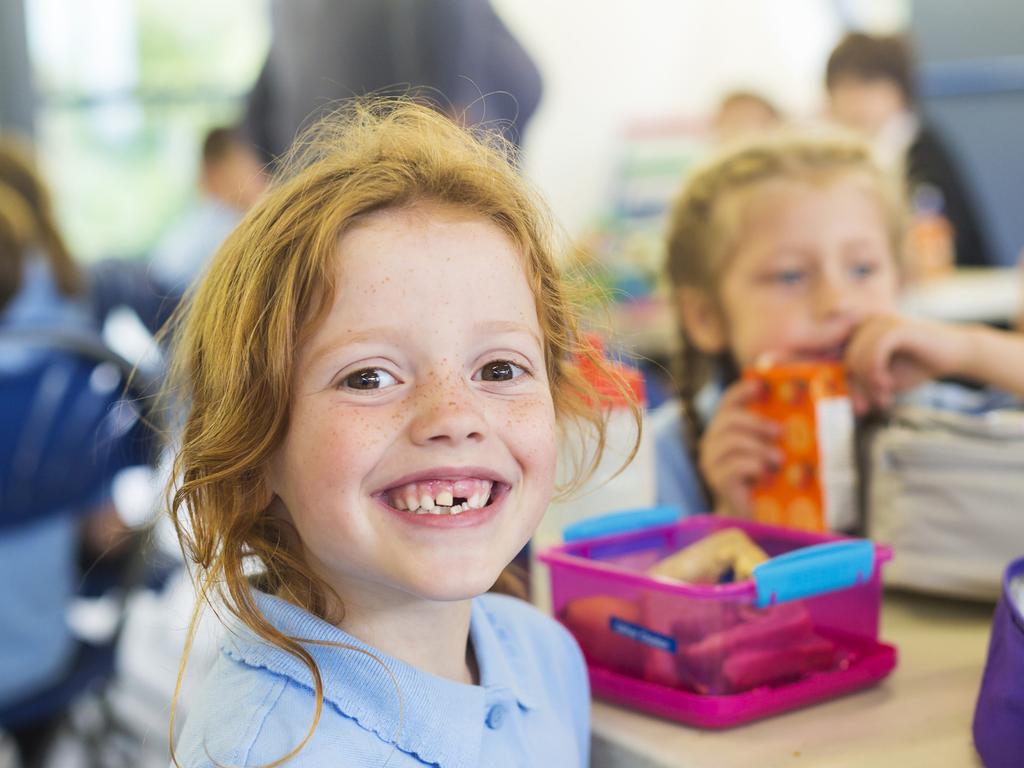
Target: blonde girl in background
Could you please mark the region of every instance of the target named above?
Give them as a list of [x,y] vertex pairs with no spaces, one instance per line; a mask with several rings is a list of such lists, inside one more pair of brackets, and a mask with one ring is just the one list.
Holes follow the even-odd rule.
[[679,398],[664,405],[652,418],[657,448],[659,502],[679,505],[688,513],[713,511],[749,517],[751,486],[780,463],[780,425],[749,412],[747,407],[759,394],[757,382],[740,380],[739,372],[761,361],[843,360],[847,366],[856,412],[889,407],[898,395],[935,407],[974,409],[982,395],[949,385],[919,386],[936,377],[961,377],[1024,394],[1024,342],[1020,337],[979,326],[956,326],[903,317],[898,314],[904,215],[900,192],[875,164],[865,146],[842,138],[789,136],[738,148],[716,159],[691,179],[673,210],[668,245],[668,268],[679,325],[681,348],[677,377]]
[[557,428],[568,420],[584,420],[603,437],[603,423],[584,381],[567,362],[578,350],[576,322],[554,268],[549,222],[498,142],[476,138],[427,108],[401,102],[358,105],[324,126],[306,145],[293,174],[278,180],[221,248],[187,309],[176,339],[180,396],[191,404],[177,460],[173,511],[184,551],[195,566],[200,591],[227,624],[223,650],[195,701],[173,755],[180,766],[442,766],[587,765],[589,744],[589,692],[582,654],[566,631],[522,601],[487,592],[531,536],[553,493]]
[[60,232],[48,188],[36,164],[31,145],[11,136],[0,136],[0,182],[11,195],[4,208],[11,213],[24,209],[28,223],[24,247],[6,258],[0,278],[0,307],[6,307],[9,301],[16,309],[5,309],[8,314],[18,313],[19,322],[48,327],[59,323],[78,328],[87,324],[84,306],[85,281],[80,268],[71,255]]

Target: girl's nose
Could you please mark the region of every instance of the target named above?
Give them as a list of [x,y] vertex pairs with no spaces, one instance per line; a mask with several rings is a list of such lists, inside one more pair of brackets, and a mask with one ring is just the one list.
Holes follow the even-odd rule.
[[815,290],[814,305],[814,310],[818,320],[827,320],[851,314],[853,306],[851,289],[842,280],[830,275],[823,275],[819,280]]
[[411,438],[414,443],[421,445],[442,443],[456,445],[466,441],[477,442],[484,440],[486,432],[486,423],[477,395],[468,382],[455,381],[441,382],[438,377],[423,384],[417,393],[414,405],[416,412],[411,427]]

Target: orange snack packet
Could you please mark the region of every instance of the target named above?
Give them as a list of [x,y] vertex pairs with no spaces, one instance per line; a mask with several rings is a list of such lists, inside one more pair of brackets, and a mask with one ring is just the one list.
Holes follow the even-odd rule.
[[754,518],[760,522],[813,531],[852,529],[857,524],[856,469],[854,450],[854,416],[844,369],[839,362],[800,362],[748,369],[742,378],[762,382],[762,396],[749,407],[752,411],[781,425],[783,430],[779,445],[784,457],[782,466],[755,486],[752,493]]

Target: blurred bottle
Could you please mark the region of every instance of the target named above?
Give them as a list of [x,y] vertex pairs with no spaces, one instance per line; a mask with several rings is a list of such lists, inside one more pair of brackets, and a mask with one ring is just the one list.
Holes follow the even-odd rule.
[[947,275],[953,270],[955,262],[954,235],[952,224],[944,214],[945,201],[942,192],[933,185],[921,184],[914,189],[911,202],[911,220],[908,235],[908,253],[907,276],[910,282],[924,281]]
[[[548,568],[536,560],[537,553],[547,547],[561,542],[563,528],[581,520],[618,511],[652,506],[655,502],[655,485],[653,444],[646,429],[642,429],[640,442],[633,460],[625,466],[637,438],[637,423],[631,407],[634,403],[643,410],[646,406],[646,392],[643,377],[637,369],[607,360],[611,370],[610,376],[585,359],[576,361],[578,368],[598,392],[608,412],[605,448],[597,468],[584,485],[569,498],[555,500],[544,516],[531,542],[530,553],[530,586],[532,602],[546,612],[550,612],[550,585]],[[565,437],[559,449],[557,481],[560,488],[572,477],[576,467],[594,454],[595,440],[593,435],[567,424]],[[602,341],[595,335],[587,339],[597,352],[604,354]]]

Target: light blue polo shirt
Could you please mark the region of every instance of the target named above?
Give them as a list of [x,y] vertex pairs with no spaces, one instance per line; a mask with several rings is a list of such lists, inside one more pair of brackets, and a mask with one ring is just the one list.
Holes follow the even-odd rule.
[[[423,672],[397,659],[380,654],[339,629],[282,600],[257,592],[257,606],[274,626],[287,635],[321,641],[350,644],[375,654],[393,673],[394,681],[376,660],[358,651],[308,643],[304,644],[319,666],[324,684],[324,706],[314,736],[289,764],[309,768],[351,766],[373,768],[433,765],[443,768],[500,768],[515,766],[587,766],[589,758],[589,689],[583,656],[567,630],[523,601],[491,593],[472,600],[470,635],[480,672],[480,685],[461,684]],[[229,617],[221,654],[197,694],[176,749],[176,757],[184,768],[207,768],[215,765],[256,766],[273,762],[299,744],[312,722],[315,702],[311,675],[303,663],[258,638],[234,617]]]
[[[656,496],[658,505],[670,505],[679,508],[684,516],[707,513],[711,509],[694,462],[691,448],[683,440],[683,406],[677,397],[665,402],[651,413],[648,420],[648,427],[653,435],[655,450],[655,462]],[[698,398],[697,406],[702,418],[709,420],[717,404],[714,388],[705,387]]]

